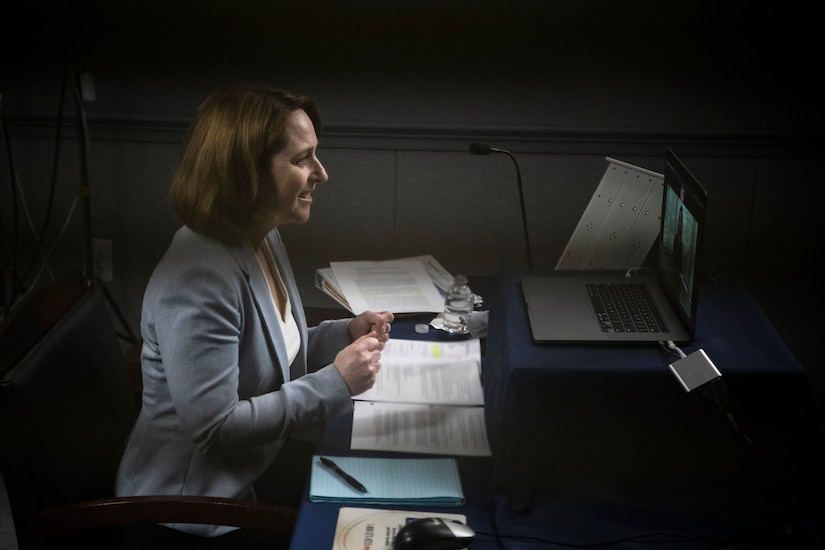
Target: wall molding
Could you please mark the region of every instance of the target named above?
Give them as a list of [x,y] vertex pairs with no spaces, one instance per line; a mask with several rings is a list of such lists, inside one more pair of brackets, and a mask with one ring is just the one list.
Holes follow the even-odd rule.
[[[660,155],[666,147],[677,147],[684,156],[779,158],[822,158],[825,153],[825,133],[795,134],[768,132],[695,132],[681,131],[593,128],[481,127],[455,127],[394,125],[370,126],[336,125],[330,122],[324,129],[323,148],[378,150],[441,151],[445,152],[466,151],[469,142],[480,141],[523,154],[604,154],[606,150],[613,154]],[[93,141],[101,141],[180,144],[190,120],[182,118],[137,118],[88,116],[87,120],[89,137]],[[58,117],[37,115],[11,115],[5,117],[9,138],[53,139],[57,134]],[[63,120],[62,139],[78,139],[78,130],[76,120]]]

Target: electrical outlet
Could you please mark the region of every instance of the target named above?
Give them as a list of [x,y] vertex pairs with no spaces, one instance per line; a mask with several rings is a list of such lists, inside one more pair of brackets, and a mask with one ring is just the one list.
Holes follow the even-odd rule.
[[96,96],[94,82],[92,74],[87,72],[80,75],[81,93],[83,100],[87,102],[95,102]]
[[93,255],[93,268],[95,276],[104,282],[111,282],[113,279],[112,243],[110,239],[92,239]]

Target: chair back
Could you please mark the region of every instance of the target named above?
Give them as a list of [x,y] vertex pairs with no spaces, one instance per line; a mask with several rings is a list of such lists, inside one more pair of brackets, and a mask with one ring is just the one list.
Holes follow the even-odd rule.
[[80,278],[72,278],[47,286],[5,318],[0,329],[0,456],[0,462],[19,543],[22,550],[29,540],[37,540],[36,514],[43,508],[83,499],[94,499],[112,496],[115,474],[126,439],[137,415],[137,411],[121,348],[100,293]]

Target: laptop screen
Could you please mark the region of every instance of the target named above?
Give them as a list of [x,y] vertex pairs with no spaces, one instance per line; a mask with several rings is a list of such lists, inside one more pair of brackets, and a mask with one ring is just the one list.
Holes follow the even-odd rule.
[[707,195],[705,190],[675,155],[668,149],[666,156],[662,213],[662,232],[658,257],[658,271],[660,282],[674,308],[692,334],[695,330],[696,302],[698,287],[699,252],[702,238]]

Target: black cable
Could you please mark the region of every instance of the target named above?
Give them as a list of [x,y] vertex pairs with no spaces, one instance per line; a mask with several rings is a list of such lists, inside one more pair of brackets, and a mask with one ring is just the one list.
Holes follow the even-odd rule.
[[130,344],[134,344],[138,342],[138,339],[128,324],[124,316],[118,307],[113,297],[109,291],[99,278],[95,276],[94,281],[95,285],[103,294],[111,306],[114,313],[126,332],[126,336],[117,332],[118,337]]
[[597,541],[576,543],[541,537],[536,537],[517,535],[499,535],[491,533],[476,531],[476,535],[487,537],[497,540],[511,540],[545,545],[549,544],[571,548],[605,548],[626,542],[635,541],[644,544],[648,544],[644,539],[655,538],[659,540],[648,542],[652,544],[662,543],[662,537],[674,541],[686,541],[718,543],[726,538],[721,535],[689,535],[678,533],[662,531],[654,531],[635,534]]
[[[740,425],[736,417],[733,404],[725,380],[721,375],[693,388],[693,392],[699,394],[715,408],[718,413],[725,418],[735,431],[744,441],[749,451],[758,457],[762,465],[774,471],[788,486],[792,492],[797,498],[787,503],[793,508],[798,504],[804,503],[813,511],[819,510],[817,503],[809,490],[802,486],[780,461],[773,459],[765,449],[755,443],[749,435]],[[767,537],[784,537],[793,536],[792,527],[786,522],[777,530],[774,525],[771,530],[762,530],[751,535],[765,541]],[[660,342],[662,349],[683,359],[687,356],[673,341]]]
[[697,388],[702,396],[713,404],[717,409],[730,423],[749,445],[753,446],[753,443],[749,436],[741,429],[735,417],[726,384],[723,379],[719,377]]
[[11,145],[8,135],[2,102],[2,95],[0,95],[0,136],[3,142],[8,162],[10,182],[10,190],[12,210],[12,228],[10,263],[9,275],[10,279],[10,287],[7,294],[6,281],[6,255],[3,251],[2,243],[4,242],[2,230],[3,224],[2,210],[0,210],[0,276],[2,280],[0,284],[0,305],[4,309],[14,303],[13,290],[17,273],[16,263],[17,255],[18,233],[19,214],[17,206],[16,174],[14,166]]
[[[809,488],[803,487],[785,466],[779,460],[775,459],[761,446],[756,444],[751,438],[740,426],[736,418],[726,383],[720,377],[704,384],[697,389],[702,396],[714,405],[717,409],[728,421],[734,429],[743,439],[751,451],[755,453],[768,468],[772,468],[780,478],[789,484],[791,492],[801,498],[811,511],[816,511],[821,509],[810,492]],[[787,536],[793,536],[791,525],[782,525],[782,532]],[[778,536],[775,532],[759,533],[752,535],[756,537]],[[799,503],[789,495],[788,505],[793,509]]]
[[89,175],[88,148],[88,127],[84,103],[81,90],[75,77],[74,71],[70,69],[70,73],[77,111],[79,133],[79,157],[81,184],[78,190],[81,197],[83,238],[83,275],[103,293],[112,310],[127,334],[117,333],[119,338],[131,344],[135,344],[138,340],[125,318],[113,297],[100,278],[94,275],[93,259],[91,209],[91,191]]
[[[715,407],[720,414],[725,418],[744,441],[750,449],[758,455],[764,463],[776,470],[805,500],[813,509],[817,509],[815,501],[808,491],[803,488],[783,465],[772,459],[768,453],[754,442],[751,438],[740,426],[736,418],[727,386],[723,378],[719,376],[693,389]],[[665,351],[683,358],[687,355],[672,341],[659,343]]]
[[55,147],[49,195],[45,216],[41,230],[37,236],[37,245],[30,263],[23,276],[20,278],[12,292],[13,296],[18,291],[24,295],[26,282],[42,251],[47,229],[51,219],[57,180],[58,162],[62,137],[62,131],[66,91],[66,87],[69,79],[68,70],[61,88],[57,128],[55,140]]
[[83,256],[83,274],[90,279],[94,276],[92,253],[90,189],[89,182],[88,157],[88,131],[82,95],[75,78],[74,71],[70,70],[77,112],[79,132],[79,157],[81,184],[78,190],[81,197],[82,216]]

